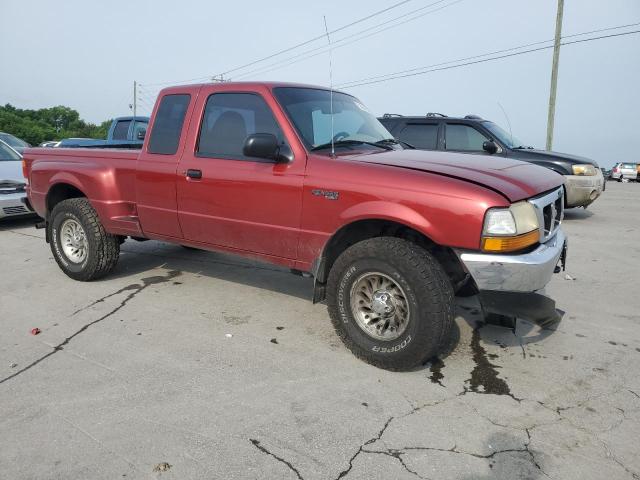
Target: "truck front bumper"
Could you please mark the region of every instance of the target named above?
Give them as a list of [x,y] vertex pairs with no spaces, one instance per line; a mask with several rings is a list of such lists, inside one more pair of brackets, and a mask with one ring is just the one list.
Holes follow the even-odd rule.
[[565,175],[566,203],[566,207],[577,207],[581,206],[586,207],[598,198],[604,190],[605,180],[600,169],[597,169],[596,175],[589,176],[577,175]]
[[25,201],[27,197],[24,192],[17,192],[19,193],[0,194],[0,219],[17,216],[29,215],[34,213],[33,209]]
[[458,256],[479,290],[479,296],[483,309],[488,313],[493,313],[521,318],[545,325],[560,319],[555,306],[555,302],[544,293],[544,288],[550,280],[553,273],[559,271],[557,267],[559,262],[564,266],[566,260],[567,238],[560,227],[554,236],[531,252],[517,255],[490,254],[462,251],[457,251]]

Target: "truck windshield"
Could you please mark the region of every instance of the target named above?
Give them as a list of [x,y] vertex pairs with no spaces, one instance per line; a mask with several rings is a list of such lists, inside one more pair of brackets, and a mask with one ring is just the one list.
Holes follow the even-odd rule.
[[524,148],[524,146],[519,139],[507,132],[495,123],[488,121],[486,121],[481,123],[502,143],[508,148],[513,149],[520,148]]
[[333,140],[344,146],[358,144],[370,144],[390,142],[394,142],[393,137],[377,119],[355,97],[339,92],[333,92],[333,101],[329,90],[293,87],[280,87],[273,90],[274,94],[303,140],[308,149],[312,149],[330,145],[333,130]]

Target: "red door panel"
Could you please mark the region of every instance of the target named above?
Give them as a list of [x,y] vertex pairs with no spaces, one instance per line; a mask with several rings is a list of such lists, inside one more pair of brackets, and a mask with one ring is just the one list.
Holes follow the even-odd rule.
[[180,165],[181,173],[189,169],[202,170],[202,179],[194,179],[181,175],[178,181],[179,218],[185,238],[194,241],[293,259],[296,255],[301,212],[302,176],[288,173],[288,166],[269,163],[193,157],[184,156]]

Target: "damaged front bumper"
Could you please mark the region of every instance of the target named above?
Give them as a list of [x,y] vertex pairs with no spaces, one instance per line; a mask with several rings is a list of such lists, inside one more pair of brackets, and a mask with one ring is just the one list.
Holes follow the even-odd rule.
[[602,193],[605,187],[605,180],[602,173],[598,167],[596,174],[591,176],[573,175],[565,175],[566,202],[566,207],[586,207],[596,200]]
[[479,290],[479,298],[485,312],[520,318],[546,326],[561,319],[555,307],[555,302],[544,293],[544,288],[553,274],[560,271],[558,263],[564,268],[566,262],[567,238],[560,227],[554,236],[531,252],[513,255],[499,254],[490,254],[462,251],[457,251],[458,256]]

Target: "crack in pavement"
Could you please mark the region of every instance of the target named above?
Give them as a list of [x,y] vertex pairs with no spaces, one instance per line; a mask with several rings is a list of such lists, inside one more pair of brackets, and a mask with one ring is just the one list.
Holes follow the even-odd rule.
[[484,455],[457,449],[456,445],[449,449],[433,447],[405,447],[398,449],[392,448],[378,451],[372,450],[362,449],[362,452],[372,454],[382,454],[391,456],[398,459],[405,469],[409,472],[421,478],[425,478],[416,472],[409,469],[401,458],[401,456],[406,454],[411,451],[434,451],[466,455],[481,459],[492,459],[498,455],[508,453],[526,453],[530,456],[531,462],[545,477],[550,478],[548,474],[542,469],[535,457],[534,453],[530,450],[531,436],[528,428],[524,428],[528,438],[528,442],[524,444],[523,448],[512,448],[493,451],[492,453]]
[[299,480],[304,480],[298,469],[294,467],[291,463],[284,459],[278,456],[271,452],[261,445],[261,442],[255,439],[249,439],[252,444],[259,450],[268,455],[274,458],[280,462],[284,464],[293,472],[294,472]]
[[[74,338],[84,332],[92,326],[112,316],[120,310],[131,300],[137,295],[148,287],[157,284],[167,282],[183,273],[175,270],[170,270],[166,276],[154,276],[141,279],[142,284],[132,284],[122,288],[115,293],[107,296],[105,298],[127,291],[131,291],[115,308],[99,318],[86,324],[74,333],[53,347],[52,351],[44,355],[18,371],[0,381],[0,385],[16,377],[32,368],[63,349]],[[97,300],[94,304],[99,302]]]
[[423,480],[430,480],[429,478],[421,475],[417,472],[409,468],[406,464],[402,458],[402,455],[408,453],[400,450],[389,449],[385,451],[380,451],[364,450],[363,448],[362,453],[373,454],[378,454],[387,455],[399,461],[402,467],[408,472]]
[[[560,412],[576,408],[581,408],[589,402],[607,395],[611,395],[612,392],[607,392],[602,394],[593,396],[577,403],[569,406],[552,408],[541,401],[536,401],[542,406],[550,411],[554,412],[558,417],[559,421],[565,421],[578,430],[593,438],[603,446],[605,453],[605,458],[609,459],[618,465],[631,475],[632,478],[636,480],[640,480],[640,475],[629,468],[620,460],[616,456],[611,450],[608,444],[598,436],[598,432],[595,431],[577,424],[570,418],[565,416]],[[616,427],[622,424],[626,417],[623,410],[623,419]],[[621,390],[619,389],[613,392],[614,394]],[[636,393],[626,389],[632,393]]]
[[[391,416],[386,422],[382,428],[377,435],[368,440],[362,444],[353,456],[349,459],[349,465],[346,469],[339,473],[338,477],[335,479],[338,480],[344,477],[351,471],[353,467],[353,463],[357,457],[361,454],[366,446],[372,444],[380,439],[391,422],[395,417]],[[412,413],[418,410],[414,409]]]

